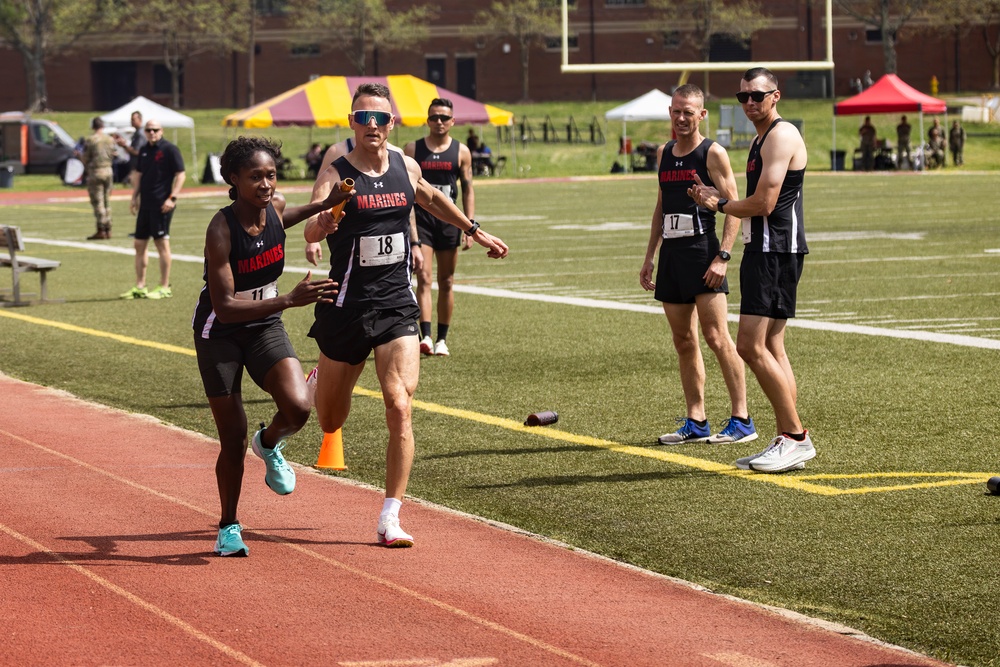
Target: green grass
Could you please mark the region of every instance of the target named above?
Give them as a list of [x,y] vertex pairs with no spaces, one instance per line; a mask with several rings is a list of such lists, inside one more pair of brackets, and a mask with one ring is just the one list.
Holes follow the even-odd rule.
[[[965,665],[996,665],[1000,634],[995,613],[1000,567],[996,554],[1000,498],[986,496],[983,483],[829,497],[673,463],[416,409],[414,419],[418,447],[410,494],[552,537],[654,571],[696,582],[714,590],[847,624],[884,640]],[[648,313],[460,293],[449,340],[453,357],[424,360],[417,400],[520,422],[532,411],[554,409],[561,417],[554,429],[670,455],[681,454],[727,465],[764,445],[650,447],[684,409],[676,362],[665,319],[637,282],[656,192],[650,175],[560,183],[483,181],[477,189],[477,218],[512,247],[509,259],[492,262],[477,250],[461,254],[459,286],[505,289],[535,297],[578,297],[651,307]],[[996,175],[944,173],[908,175],[811,174],[807,179],[806,218],[811,250],[798,296],[801,320],[953,334],[1000,341],[1000,253],[1000,225],[993,214]],[[926,482],[920,473],[1000,473],[993,433],[1000,431],[1000,350],[790,326],[786,344],[798,379],[800,412],[820,455],[806,470],[779,479],[825,474],[860,476],[812,482],[845,489]],[[201,282],[201,264],[175,260],[173,300],[129,303],[115,297],[133,282],[132,256],[29,242],[29,253],[63,261],[50,280],[50,291],[67,302],[0,312],[0,371],[215,436],[194,358],[5,317],[25,315],[192,349],[190,317]],[[349,477],[382,485],[386,430],[381,402],[358,395],[344,433]],[[58,205],[5,207],[5,220],[17,220],[30,238],[80,240],[94,228],[89,203],[83,201]],[[181,200],[171,233],[174,253],[201,256],[206,222],[224,200],[209,196]],[[309,308],[284,315],[293,342],[308,369],[316,358]],[[728,401],[715,359],[706,347],[708,413],[716,429],[728,415]],[[322,435],[313,419],[286,450],[296,462],[315,463]],[[749,405],[764,439],[773,430],[773,414],[752,375],[748,373]],[[274,408],[266,395],[244,382],[250,422],[267,419]],[[127,201],[115,201],[116,238],[107,245],[129,249]],[[305,267],[299,235],[290,235],[289,265]],[[739,298],[738,251],[730,275],[733,313]],[[378,388],[371,366],[362,374],[361,387]],[[281,284],[286,291],[298,276],[288,273]],[[877,477],[900,471],[913,477]]]
[[[476,128],[496,154],[509,156],[505,177],[551,177],[608,174],[613,162],[622,159],[617,155],[621,126],[618,122],[605,123],[603,114],[624,101],[608,102],[558,102],[531,104],[504,104],[499,106],[515,113],[515,122],[526,120],[534,128],[538,141],[518,144],[512,149],[508,139],[500,142],[495,127]],[[809,170],[829,170],[834,104],[829,100],[782,100],[780,108],[784,118],[801,120],[809,148]],[[222,119],[234,109],[184,111],[194,120],[199,163],[193,165],[188,130],[166,130],[165,137],[179,146],[188,166],[189,184],[200,181],[207,153],[220,153],[236,132],[220,125]],[[965,154],[965,170],[1000,170],[1000,126],[966,123],[970,135]],[[346,129],[271,128],[254,132],[283,141],[285,154],[301,168],[310,142],[333,143],[348,136]],[[626,126],[635,146],[642,140],[661,144],[670,137],[669,122],[633,122]],[[93,113],[63,112],[38,115],[57,121],[74,137],[87,136]],[[863,116],[848,116],[837,119],[837,146],[850,156],[857,145],[857,129]],[[24,191],[65,189],[59,179],[51,175],[17,175],[14,180],[14,189]],[[589,140],[589,125],[596,119],[606,139],[606,144],[565,143],[565,128],[571,116],[584,140]],[[881,137],[889,137],[894,144],[898,115],[876,116],[872,117]],[[424,135],[426,129],[397,127],[390,141],[402,145]],[[547,116],[560,131],[561,143],[542,143],[540,126]],[[702,130],[713,139],[719,122],[719,101],[709,101],[709,122]],[[732,147],[730,156],[737,174],[745,170],[746,148]],[[456,127],[453,135],[465,142],[469,127]],[[919,130],[916,116],[910,114],[915,144]],[[721,102],[735,105],[735,99],[729,97]],[[925,120],[925,132],[932,120],[928,116]]]

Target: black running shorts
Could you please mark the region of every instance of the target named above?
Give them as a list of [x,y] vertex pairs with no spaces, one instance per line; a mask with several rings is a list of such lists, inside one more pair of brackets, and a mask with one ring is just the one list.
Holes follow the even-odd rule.
[[159,208],[152,209],[140,208],[138,212],[136,223],[135,238],[141,240],[169,238],[170,225],[175,208],[166,213],[162,213]]
[[804,265],[804,254],[762,252],[745,250],[740,268],[741,314],[760,316],[775,319],[788,319],[795,317],[797,287]]
[[215,339],[204,339],[195,335],[195,347],[199,368],[207,397],[215,397],[240,394],[244,367],[254,382],[263,389],[265,376],[275,364],[286,358],[297,358],[281,320],[277,319],[266,326],[241,329],[233,334]]
[[436,218],[419,207],[415,207],[416,220],[419,239],[424,246],[428,246],[436,250],[452,250],[457,248],[461,245],[463,231],[457,227]]
[[308,335],[316,340],[321,352],[332,360],[354,365],[364,362],[375,348],[401,337],[418,335],[417,321],[420,315],[420,308],[416,304],[384,309],[356,309],[337,307],[332,304],[317,303],[316,319]]
[[660,247],[654,294],[655,299],[661,302],[673,304],[694,304],[696,296],[703,293],[729,293],[728,279],[724,279],[720,288],[710,288],[705,284],[704,275],[719,251],[719,242],[717,237],[706,234],[701,234],[690,238],[665,240]]

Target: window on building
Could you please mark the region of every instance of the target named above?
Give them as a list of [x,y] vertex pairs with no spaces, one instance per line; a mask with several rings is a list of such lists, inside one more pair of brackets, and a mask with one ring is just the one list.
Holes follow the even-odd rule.
[[879,28],[870,28],[866,27],[865,32],[865,40],[866,44],[880,44],[883,42],[882,33]]
[[426,56],[426,80],[438,86],[447,87],[446,80],[446,58],[442,56]]
[[284,16],[287,12],[287,0],[255,0],[256,11],[259,16]]
[[[172,94],[172,76],[170,70],[160,62],[153,65],[153,93],[159,95],[168,95]],[[179,89],[179,93],[183,95],[184,89],[184,72],[182,63],[178,83]]]
[[645,0],[605,0],[605,7],[645,7]]
[[[560,35],[556,37],[545,37],[545,51],[561,51],[562,47],[562,39]],[[578,35],[574,34],[569,34],[567,37],[567,41],[568,49],[574,51],[578,50]]]
[[749,41],[741,39],[736,39],[727,35],[716,34],[711,37],[709,61],[714,62],[748,62],[752,60],[752,56]]
[[679,31],[673,30],[675,31],[665,31],[662,36],[663,40],[663,48],[669,50],[675,50],[680,48],[682,40],[681,35]]
[[320,44],[299,44],[290,47],[290,55],[294,58],[303,58],[320,57]]

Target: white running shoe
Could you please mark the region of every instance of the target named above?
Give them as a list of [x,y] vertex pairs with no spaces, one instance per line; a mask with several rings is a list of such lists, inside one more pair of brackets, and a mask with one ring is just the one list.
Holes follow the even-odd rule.
[[306,379],[307,391],[311,405],[315,408],[315,397],[318,378],[318,366],[315,366],[309,373]]
[[433,342],[430,336],[424,336],[420,342],[420,350],[421,354],[429,356],[433,354]]
[[816,452],[807,430],[805,440],[800,442],[786,436],[780,435],[773,439],[769,445],[764,451],[748,460],[741,459],[736,462],[739,468],[741,462],[745,462],[746,468],[757,471],[775,473],[804,468],[805,462],[812,459],[816,456]]
[[413,537],[402,530],[399,524],[398,516],[390,515],[380,516],[377,532],[378,543],[390,548],[399,548],[412,547],[414,543]]
[[445,340],[443,339],[437,341],[434,347],[433,354],[436,356],[449,356],[450,354],[448,347]]

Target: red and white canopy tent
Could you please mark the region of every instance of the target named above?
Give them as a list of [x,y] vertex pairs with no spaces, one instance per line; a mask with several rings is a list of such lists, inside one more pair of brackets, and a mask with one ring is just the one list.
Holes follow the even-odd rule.
[[910,112],[919,112],[919,135],[922,146],[924,136],[923,123],[923,114],[947,114],[947,102],[923,93],[906,84],[896,74],[885,74],[874,84],[866,90],[834,105],[833,140],[833,149],[836,150],[836,116],[853,115],[892,114]]

